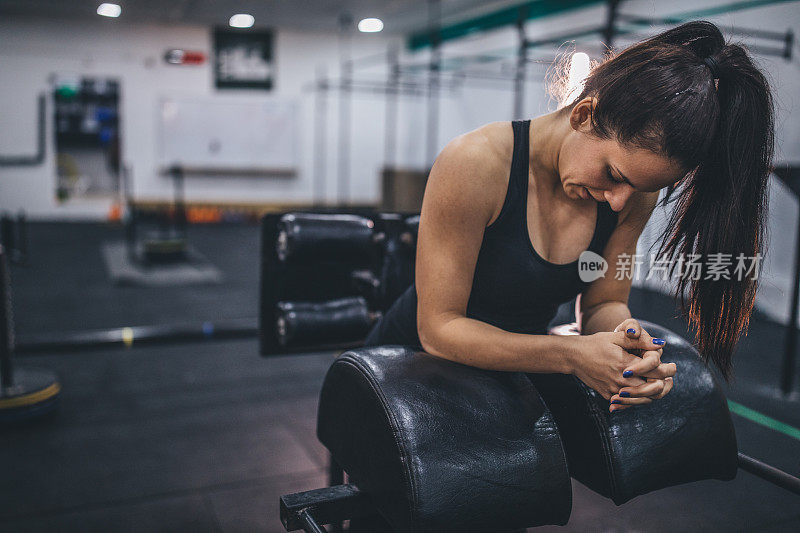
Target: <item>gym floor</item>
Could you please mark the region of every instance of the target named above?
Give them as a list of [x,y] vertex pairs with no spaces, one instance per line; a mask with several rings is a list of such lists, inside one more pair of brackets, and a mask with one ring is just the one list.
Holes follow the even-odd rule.
[[[277,499],[283,494],[321,487],[326,483],[327,453],[315,438],[317,395],[334,352],[260,358],[255,339],[87,351],[82,353],[18,356],[17,366],[40,366],[57,372],[63,388],[59,410],[47,419],[4,430],[0,439],[0,531],[148,531],[281,532]],[[218,285],[159,288],[115,287],[110,283],[99,251],[104,242],[121,238],[122,228],[100,224],[30,224],[30,265],[11,268],[17,340],[20,344],[40,333],[155,324],[192,323],[257,316],[259,247],[257,226],[238,225],[192,226],[189,241],[224,273],[225,280]],[[647,494],[619,507],[573,481],[573,510],[568,526],[538,528],[544,531],[800,531],[800,508],[794,495],[742,471],[735,480],[692,483]],[[796,392],[788,401],[776,393],[784,329],[756,314],[736,356],[736,381],[725,388],[730,401],[757,411],[760,415],[733,415],[740,451],[800,476],[797,438],[769,427],[768,417],[800,428],[800,395]],[[634,316],[656,322],[688,337],[672,298],[634,288],[630,302]]]

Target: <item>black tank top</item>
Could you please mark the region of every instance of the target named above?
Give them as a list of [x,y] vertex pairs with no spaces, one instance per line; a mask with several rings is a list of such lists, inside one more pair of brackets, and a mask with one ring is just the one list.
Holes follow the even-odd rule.
[[[578,271],[578,260],[565,264],[552,263],[542,258],[533,247],[527,226],[527,208],[529,165],[529,121],[513,121],[514,149],[507,193],[500,214],[492,224],[486,227],[476,265],[466,316],[488,323],[510,332],[534,334],[546,334],[547,325],[555,315],[560,304],[569,301],[588,287],[589,283],[581,280]],[[412,284],[395,302],[367,336],[366,345],[400,344],[421,347],[416,326],[417,304],[416,285]],[[598,202],[595,231],[588,249],[600,255],[617,224],[617,215],[606,202]]]

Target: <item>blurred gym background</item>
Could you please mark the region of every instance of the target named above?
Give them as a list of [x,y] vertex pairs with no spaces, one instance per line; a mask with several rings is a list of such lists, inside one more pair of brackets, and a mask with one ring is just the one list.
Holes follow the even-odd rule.
[[[259,356],[260,220],[265,215],[293,210],[418,212],[429,167],[449,139],[489,122],[530,118],[555,110],[571,88],[555,82],[577,78],[591,60],[687,20],[706,19],[717,23],[730,39],[744,43],[770,77],[777,103],[777,156],[770,187],[769,245],[749,335],[741,340],[735,360],[736,381],[726,387],[741,451],[800,475],[800,400],[796,337],[800,251],[800,61],[796,33],[800,24],[800,2],[756,0],[599,1],[439,0],[174,1],[0,0],[0,236],[5,260],[3,399],[0,427],[0,531],[284,531],[277,516],[279,495],[325,486],[328,455],[314,437],[318,391],[335,351]],[[670,531],[680,528],[719,531],[786,531],[800,528],[800,511],[792,494],[742,473],[734,482],[700,482],[657,492],[617,507],[573,481],[573,514],[566,531]],[[643,263],[629,302],[634,316],[656,322],[689,337],[666,282],[650,277]],[[657,210],[639,242],[644,255],[659,233],[667,214]],[[566,56],[575,73],[557,71]]]

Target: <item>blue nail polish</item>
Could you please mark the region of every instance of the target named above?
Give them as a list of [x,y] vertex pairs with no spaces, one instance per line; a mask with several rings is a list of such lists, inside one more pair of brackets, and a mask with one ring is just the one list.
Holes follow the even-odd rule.
[[637,331],[633,328],[629,328],[627,331],[627,333],[631,334],[635,334],[636,332]]
[[626,391],[622,391],[621,393],[620,391],[620,396],[626,398],[630,397],[630,393]]
[[628,378],[626,377],[630,377],[633,375],[633,371],[629,370],[627,370],[623,372],[623,377]]
[[610,402],[613,404],[617,404],[621,403],[620,400],[614,400]]
[[665,344],[665,340],[660,338],[655,338],[651,340],[653,343],[659,345],[663,345]]

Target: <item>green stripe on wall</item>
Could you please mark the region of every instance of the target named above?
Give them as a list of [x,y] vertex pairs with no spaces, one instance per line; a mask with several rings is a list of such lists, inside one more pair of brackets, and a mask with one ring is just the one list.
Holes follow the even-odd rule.
[[[486,31],[516,24],[522,9],[526,10],[526,20],[530,20],[606,2],[599,0],[538,0],[521,3],[515,6],[440,28],[440,42],[459,38],[475,32]],[[746,0],[699,10],[686,12],[674,15],[665,15],[660,18],[675,19],[675,23],[682,21],[695,20],[737,11],[790,2],[797,2],[797,0]],[[417,50],[431,45],[431,31],[421,31],[411,34],[407,41],[408,50]]]
[[[601,0],[538,0],[525,2],[521,4],[451,25],[442,27],[439,33],[441,42],[459,38],[475,32],[485,31],[516,24],[522,10],[526,10],[526,20],[529,20],[593,5],[606,3]],[[427,31],[414,32],[408,39],[407,46],[410,50],[417,50],[431,45],[431,33]]]

